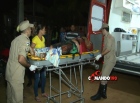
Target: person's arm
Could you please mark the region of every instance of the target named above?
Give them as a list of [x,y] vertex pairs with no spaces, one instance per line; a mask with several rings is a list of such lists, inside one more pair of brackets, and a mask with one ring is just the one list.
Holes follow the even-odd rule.
[[28,68],[32,65],[28,63],[26,58],[22,55],[18,55],[18,62],[25,67],[29,67]]
[[30,51],[31,55],[34,55],[34,51],[30,46]]
[[112,39],[113,38],[109,37],[107,39],[107,45],[105,49],[101,54],[103,56],[110,52],[112,45]]
[[99,60],[101,57],[105,55],[111,51],[112,42],[112,38],[111,37],[107,38],[107,42],[106,40],[107,44],[106,47],[103,52],[95,57],[95,60]]
[[34,49],[36,45],[37,44],[33,43],[31,45],[30,51],[32,55],[35,55],[35,53]]
[[31,65],[31,64],[27,62],[27,60],[23,55],[19,55],[18,57],[18,61],[21,65],[30,69],[30,71],[35,71],[37,67],[36,65]]
[[18,49],[19,49],[18,52],[18,59],[17,59],[19,63],[23,66],[28,68],[32,71],[36,70],[37,66],[33,65],[32,65],[29,63],[28,62],[26,58],[27,56],[28,51],[29,53],[30,46],[25,43],[27,42],[21,42],[21,44]]
[[100,54],[103,56],[110,52],[110,50],[106,49]]

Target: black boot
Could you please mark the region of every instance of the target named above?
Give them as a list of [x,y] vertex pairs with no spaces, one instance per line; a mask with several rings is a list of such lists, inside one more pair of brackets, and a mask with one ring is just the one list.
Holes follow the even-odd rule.
[[101,85],[100,83],[98,91],[95,95],[90,97],[91,100],[100,100],[101,98]]
[[107,98],[106,92],[107,90],[107,84],[103,85],[101,83],[101,97],[105,99]]

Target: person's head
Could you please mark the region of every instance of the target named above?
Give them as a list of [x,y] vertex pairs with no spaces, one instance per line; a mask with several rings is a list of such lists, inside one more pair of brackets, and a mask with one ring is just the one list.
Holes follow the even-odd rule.
[[17,28],[17,32],[21,31],[21,32],[25,34],[29,37],[31,34],[31,28],[35,26],[34,25],[29,23],[29,22],[30,21],[27,20],[23,21],[19,24]]
[[61,27],[60,30],[60,32],[65,32],[65,28],[63,27]]
[[36,34],[35,27],[35,26],[31,28],[31,36],[34,36]]
[[71,25],[71,31],[75,31],[75,25]]
[[68,54],[72,47],[72,44],[70,43],[67,44],[63,45],[62,44],[61,48],[63,52],[63,54]]
[[37,35],[45,35],[46,33],[46,25],[42,24],[38,24],[40,25],[37,25],[36,29]]
[[37,33],[36,32],[37,22],[32,23],[34,24],[34,27],[31,28],[32,32],[31,30],[31,36],[35,36]]
[[103,23],[101,29],[103,35],[106,35],[109,31],[109,25],[105,23]]

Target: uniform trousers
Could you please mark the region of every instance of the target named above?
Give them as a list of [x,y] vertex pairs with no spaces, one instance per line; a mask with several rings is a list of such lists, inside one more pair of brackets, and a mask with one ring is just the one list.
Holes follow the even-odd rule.
[[[101,76],[109,76],[110,75],[112,70],[116,63],[114,62],[108,61],[104,63],[102,69]],[[107,84],[107,81],[101,81],[101,84]]]
[[23,103],[23,83],[18,83],[14,81],[15,82],[11,82],[7,81],[7,103]]

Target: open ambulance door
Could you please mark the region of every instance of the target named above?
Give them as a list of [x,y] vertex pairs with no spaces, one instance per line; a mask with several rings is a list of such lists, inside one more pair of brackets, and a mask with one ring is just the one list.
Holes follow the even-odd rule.
[[102,26],[102,24],[103,22],[108,23],[109,13],[111,4],[111,0],[91,0],[90,8],[89,13],[88,24],[88,28],[87,37],[93,44],[94,51],[95,50],[99,50],[101,52],[103,45],[103,39],[100,29]]

